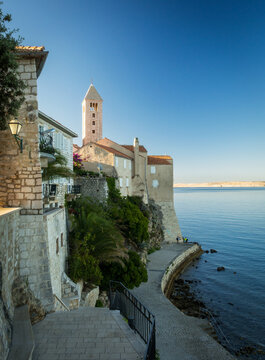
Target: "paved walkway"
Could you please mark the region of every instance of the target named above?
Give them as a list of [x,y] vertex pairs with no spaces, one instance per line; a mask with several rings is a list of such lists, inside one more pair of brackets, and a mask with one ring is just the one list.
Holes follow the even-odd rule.
[[33,326],[33,330],[35,341],[35,349],[33,355],[33,360],[63,360],[67,359],[74,360],[110,360],[114,359],[127,360],[132,360],[141,359],[145,348],[140,342],[138,338],[122,318],[118,312],[109,310],[105,308],[98,308],[84,307],[68,312],[58,312],[47,315],[45,319]]
[[157,342],[157,347],[159,351],[161,360],[226,360],[235,359],[227,351],[203,330],[207,327],[207,321],[191,317],[185,315],[172,304],[164,295],[161,290],[161,278],[166,268],[173,259],[184,252],[191,245],[187,244],[164,244],[160,250],[154,253],[149,256],[148,273],[149,278],[147,283],[142,283],[140,287],[132,291],[148,308],[156,316]]

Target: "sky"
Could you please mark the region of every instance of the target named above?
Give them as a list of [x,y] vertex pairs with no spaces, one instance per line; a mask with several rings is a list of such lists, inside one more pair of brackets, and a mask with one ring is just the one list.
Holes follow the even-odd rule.
[[3,10],[12,14],[11,28],[19,28],[19,34],[24,38],[23,45],[44,45],[49,54],[42,72],[38,80],[38,93],[39,109],[77,133],[79,137],[74,141],[81,146],[82,139],[82,118],[81,103],[92,80],[94,85],[103,99],[103,136],[122,144],[132,144],[135,136],[147,149],[149,154],[170,154],[174,160],[174,183],[246,180],[265,180],[265,0],[160,0],[100,0],[96,1],[84,0],[4,0]]

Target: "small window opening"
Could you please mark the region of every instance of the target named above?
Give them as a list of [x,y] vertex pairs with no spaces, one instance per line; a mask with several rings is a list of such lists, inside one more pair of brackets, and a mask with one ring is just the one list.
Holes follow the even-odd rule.
[[92,130],[92,133],[95,134],[95,130]]
[[57,238],[56,241],[56,254],[60,253],[59,252],[59,238]]
[[61,247],[63,247],[63,233],[61,233]]
[[92,117],[95,118],[95,113],[94,114],[93,112]]
[[92,121],[92,125],[95,125],[95,121]]

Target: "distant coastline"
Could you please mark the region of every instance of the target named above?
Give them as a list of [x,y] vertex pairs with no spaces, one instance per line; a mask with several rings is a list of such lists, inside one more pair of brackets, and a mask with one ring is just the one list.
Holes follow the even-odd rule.
[[183,187],[265,187],[265,181],[226,181],[224,182],[215,182],[195,183],[178,183],[173,185],[174,188]]

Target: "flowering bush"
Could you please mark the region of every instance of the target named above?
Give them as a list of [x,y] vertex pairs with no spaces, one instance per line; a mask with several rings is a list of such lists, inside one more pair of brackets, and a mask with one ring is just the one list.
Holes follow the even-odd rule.
[[82,160],[80,155],[76,153],[74,153],[73,156],[73,166],[74,170],[79,169],[81,169],[83,167]]

